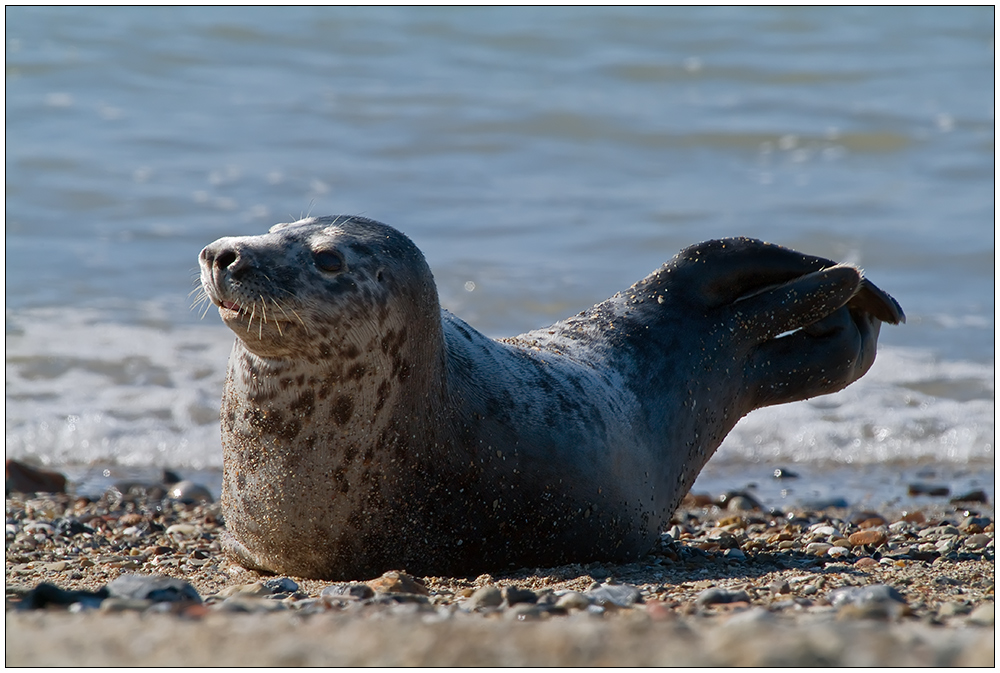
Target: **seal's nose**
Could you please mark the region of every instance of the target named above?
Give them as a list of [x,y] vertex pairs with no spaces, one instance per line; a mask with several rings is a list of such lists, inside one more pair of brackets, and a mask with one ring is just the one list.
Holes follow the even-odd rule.
[[219,270],[225,270],[234,264],[237,260],[239,256],[236,250],[231,246],[221,240],[213,243],[207,246],[201,251],[200,256],[201,262],[210,268],[214,267]]

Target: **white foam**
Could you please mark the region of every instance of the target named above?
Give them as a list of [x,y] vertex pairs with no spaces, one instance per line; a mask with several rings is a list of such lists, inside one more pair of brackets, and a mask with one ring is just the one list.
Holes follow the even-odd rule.
[[[134,324],[108,322],[105,313],[95,309],[36,309],[7,315],[6,372],[6,452],[9,457],[34,456],[45,464],[102,464],[202,468],[222,466],[218,411],[233,334],[211,315],[202,324],[177,326],[156,317]],[[994,364],[935,360],[928,351],[882,348],[873,369],[861,380],[840,393],[798,403],[758,410],[741,421],[723,444],[715,460],[832,461],[843,464],[925,460],[963,462],[994,459]]]
[[839,393],[801,402],[758,410],[743,419],[721,445],[718,456],[755,460],[774,459],[785,461],[831,461],[845,464],[926,460],[952,462],[994,460],[994,364],[936,360],[929,352],[913,349],[880,349],[874,366],[865,377]]

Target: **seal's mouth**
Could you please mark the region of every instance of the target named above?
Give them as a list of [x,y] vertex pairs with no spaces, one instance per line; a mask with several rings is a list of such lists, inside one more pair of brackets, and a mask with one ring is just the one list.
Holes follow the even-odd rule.
[[221,307],[232,311],[238,312],[242,312],[242,307],[238,304],[234,302],[224,300],[221,303]]

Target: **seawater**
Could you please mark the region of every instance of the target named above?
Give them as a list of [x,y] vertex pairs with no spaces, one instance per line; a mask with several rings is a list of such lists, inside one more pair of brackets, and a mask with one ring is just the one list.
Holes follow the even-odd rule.
[[14,7],[6,9],[6,209],[5,254],[6,454],[72,470],[217,469],[221,464],[217,410],[232,336],[214,313],[191,310],[199,249],[219,236],[252,234],[308,214],[364,214],[402,229],[425,251],[445,306],[491,336],[513,335],[576,313],[637,281],[685,246],[711,237],[748,235],[863,266],[871,280],[898,298],[908,316],[905,327],[883,326],[877,363],[864,379],[838,394],[753,412],[728,437],[711,465],[804,466],[889,471],[930,463],[972,467],[993,495],[995,310],[993,8],[146,8]]

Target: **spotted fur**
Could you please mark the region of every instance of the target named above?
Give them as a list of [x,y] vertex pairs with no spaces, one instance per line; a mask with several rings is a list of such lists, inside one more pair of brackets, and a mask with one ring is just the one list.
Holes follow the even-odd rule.
[[336,217],[277,225],[262,236],[223,238],[206,247],[200,256],[204,292],[236,335],[222,405],[224,476],[222,500],[228,532],[227,552],[245,566],[278,573],[329,579],[366,578],[397,567],[421,574],[470,574],[516,566],[546,566],[572,562],[635,560],[647,552],[702,467],[740,417],[756,408],[839,390],[865,373],[873,362],[880,321],[899,322],[904,318],[896,302],[849,267],[750,239],[726,239],[693,246],[623,293],[553,326],[501,341],[490,340],[439,306],[433,277],[421,253],[403,233],[361,217]]

